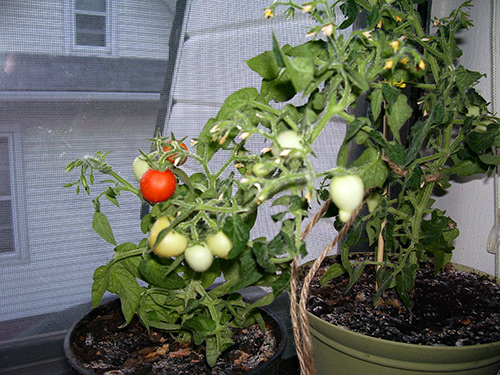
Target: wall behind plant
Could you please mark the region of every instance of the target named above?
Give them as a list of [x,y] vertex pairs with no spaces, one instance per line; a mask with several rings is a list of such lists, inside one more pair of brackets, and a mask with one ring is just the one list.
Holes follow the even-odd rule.
[[[484,178],[476,178],[466,183],[455,183],[446,195],[438,199],[438,206],[447,211],[448,215],[457,221],[461,234],[455,244],[456,248],[453,260],[493,274],[498,267],[495,263],[495,255],[487,253],[486,246],[489,233],[494,224],[494,177],[488,179]],[[499,0],[474,0],[470,15],[475,27],[460,34],[462,48],[464,53],[459,62],[468,69],[481,72],[486,74],[476,89],[491,103],[490,110],[495,106],[498,112],[499,95],[498,90],[493,89],[496,75],[496,84],[498,88],[499,76],[498,71],[500,67],[498,52],[500,48],[500,37],[493,37],[496,28],[498,34],[500,23],[498,12],[494,12],[495,2],[496,8],[500,8]],[[433,0],[433,15],[440,18],[461,5],[462,0]],[[493,54],[497,50],[495,60]]]

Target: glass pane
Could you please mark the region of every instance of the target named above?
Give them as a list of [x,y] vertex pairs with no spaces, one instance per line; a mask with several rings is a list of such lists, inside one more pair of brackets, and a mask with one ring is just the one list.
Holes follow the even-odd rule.
[[2,200],[0,203],[0,253],[11,252],[15,250],[14,246],[13,235],[12,221],[12,217],[11,200]]
[[106,39],[105,35],[94,34],[90,33],[77,33],[76,36],[76,44],[78,45],[93,46],[102,46],[102,47],[106,46]]
[[106,0],[76,0],[75,5],[75,9],[79,10],[94,11],[105,12],[106,10]]
[[77,32],[80,31],[93,31],[101,33],[105,33],[106,29],[106,18],[103,16],[90,15],[80,14],[76,14],[76,28]]
[[0,196],[10,196],[10,186],[11,182],[10,179],[8,145],[8,139],[4,137],[0,139]]

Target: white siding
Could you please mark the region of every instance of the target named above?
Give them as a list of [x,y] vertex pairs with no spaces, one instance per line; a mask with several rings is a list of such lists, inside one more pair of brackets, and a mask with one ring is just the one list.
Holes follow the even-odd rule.
[[[110,150],[109,163],[115,166],[117,171],[130,181],[134,181],[130,165],[140,149],[148,150],[149,144],[145,139],[151,136],[156,117],[156,103],[148,105],[120,104],[38,104],[34,103],[16,107],[4,112],[10,115],[0,117],[0,128],[7,124],[15,126],[22,134],[24,185],[29,259],[16,262],[0,260],[0,282],[2,294],[0,300],[0,321],[61,310],[90,300],[90,295],[93,270],[108,261],[112,254],[112,246],[98,237],[91,228],[93,207],[89,197],[84,194],[76,196],[73,189],[62,189],[64,184],[75,180],[76,174],[66,174],[63,167],[71,160],[99,150]],[[104,202],[102,209],[110,219],[118,242],[132,241],[137,243],[143,236],[138,225],[140,205],[138,198],[124,193],[121,200],[122,207],[117,209],[112,205]]]
[[62,54],[64,51],[64,2],[57,0],[49,0],[45,1],[37,0],[4,0],[0,2],[0,27],[2,31],[0,34],[0,52],[17,52],[51,54]]
[[[69,0],[1,0],[0,5],[0,52],[12,52],[36,54],[47,54],[62,55],[67,54],[90,55],[97,54],[90,49],[86,52],[76,52],[71,49],[71,17]],[[163,0],[132,0],[122,1],[112,0],[111,24],[111,57],[121,57],[158,58],[164,59],[168,58],[168,36],[171,30],[171,24],[174,16],[175,2]]]

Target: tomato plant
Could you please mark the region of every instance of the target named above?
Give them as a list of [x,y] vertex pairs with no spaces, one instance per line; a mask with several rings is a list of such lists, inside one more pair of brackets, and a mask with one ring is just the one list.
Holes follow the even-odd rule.
[[170,198],[175,192],[177,184],[176,178],[172,171],[170,170],[161,171],[149,169],[142,176],[140,182],[140,190],[144,198],[151,203],[156,203],[163,202]]

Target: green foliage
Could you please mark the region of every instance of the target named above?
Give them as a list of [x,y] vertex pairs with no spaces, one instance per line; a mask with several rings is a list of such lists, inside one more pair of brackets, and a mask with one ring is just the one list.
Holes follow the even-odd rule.
[[[308,33],[315,38],[299,46],[281,45],[276,36],[272,35],[272,49],[248,60],[248,66],[263,78],[260,89],[244,87],[227,98],[216,116],[207,122],[193,141],[196,149],[186,152],[171,135],[171,150],[163,151],[167,139],[158,134],[149,153],[140,152],[152,169],[171,169],[178,178],[178,188],[169,200],[154,205],[139,225],[146,235],[160,216],[172,217],[170,226],[159,233],[158,242],[171,231],[184,234],[190,244],[202,244],[207,234],[222,231],[231,239],[233,247],[226,258],[216,258],[208,270],[202,273],[192,271],[182,255],[172,258],[162,258],[153,253],[146,239],[116,246],[114,256],[107,264],[96,269],[92,291],[92,304],[97,305],[106,291],[118,294],[127,323],[136,313],[145,326],[165,329],[180,338],[207,344],[207,357],[211,366],[232,341],[230,327],[262,322],[255,308],[269,303],[289,286],[292,259],[307,253],[301,234],[304,220],[310,215],[310,201],[329,199],[325,185],[336,175],[357,174],[362,178],[365,188],[378,198],[356,220],[346,235],[341,249],[342,261],[324,274],[322,284],[347,272],[350,287],[357,281],[367,265],[377,265],[378,299],[387,288],[395,288],[404,303],[409,305],[419,263],[433,258],[436,272],[450,261],[453,248],[452,242],[458,235],[456,223],[433,205],[432,193],[437,188],[444,190],[450,186],[450,178],[490,172],[500,161],[494,150],[500,143],[500,122],[488,110],[486,101],[473,89],[482,75],[456,65],[456,60],[462,53],[456,41],[456,33],[471,26],[467,12],[471,2],[465,3],[446,18],[434,20],[432,33],[427,34],[417,8],[424,0],[317,0],[300,5],[290,1],[273,3],[265,14],[275,14],[277,7],[286,6],[285,14],[290,16],[300,9],[318,22]],[[100,200],[103,196],[117,207],[121,191],[132,193],[145,203],[139,189],[125,180],[106,163],[106,154],[99,152],[95,156],[74,160],[65,171],[80,170],[78,181],[65,185],[90,193],[97,172],[111,178],[102,182],[106,187],[94,200],[93,228],[105,240],[113,245],[117,243],[105,214],[101,211]],[[339,123],[342,118],[348,127],[337,160],[323,170],[313,166],[314,142],[329,127]],[[377,244],[382,235],[387,254],[382,262],[367,260],[357,263],[349,259],[349,249],[362,243]],[[266,201],[273,209],[272,219],[281,224],[279,231],[269,238],[252,238],[252,228]],[[257,302],[244,301],[238,293],[241,289],[253,285],[270,287],[271,292]],[[167,159],[175,154],[195,163],[201,172],[189,176]],[[277,141],[283,131],[296,133],[301,143],[288,149]],[[362,13],[366,27],[346,35],[340,31],[352,25]],[[249,139],[267,145],[261,152],[253,153],[245,146]],[[349,158],[349,150],[354,146],[363,151],[354,161]],[[345,14],[342,23],[337,23],[335,5]],[[363,100],[369,109],[362,114],[355,106]],[[221,165],[214,165],[213,157],[218,153],[225,158]],[[333,206],[325,216],[338,215],[338,210]],[[300,98],[300,106],[287,101],[296,97]],[[224,282],[212,285],[222,275]]]

